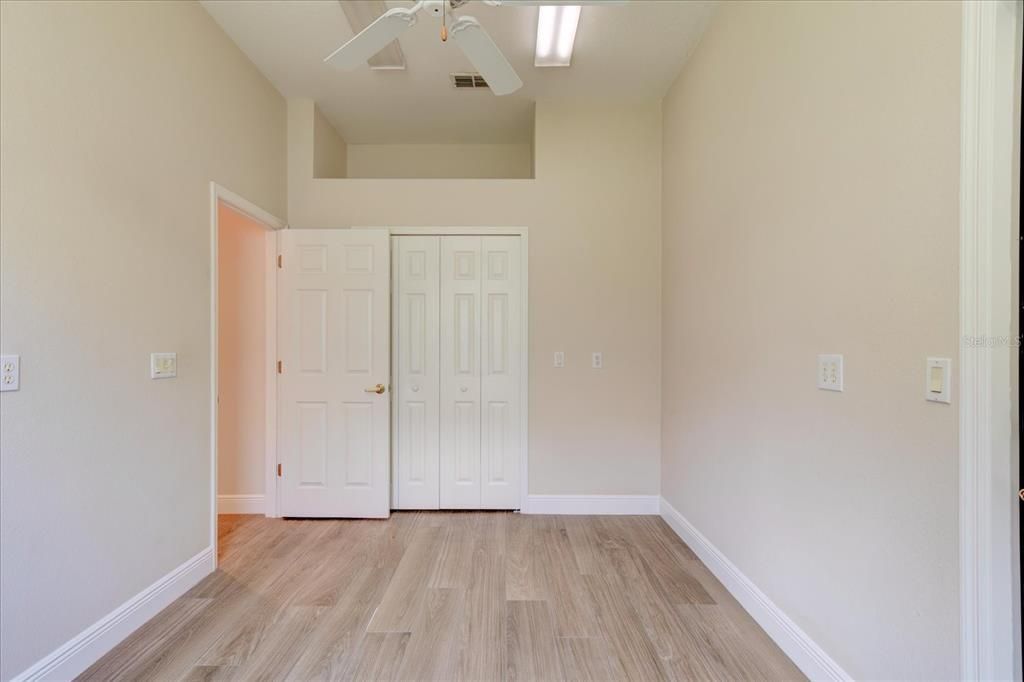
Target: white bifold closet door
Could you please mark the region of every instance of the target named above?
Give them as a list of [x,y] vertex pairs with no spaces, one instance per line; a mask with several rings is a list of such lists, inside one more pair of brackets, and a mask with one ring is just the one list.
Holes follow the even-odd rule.
[[395,507],[407,509],[439,509],[439,433],[440,357],[439,296],[440,288],[439,265],[439,238],[411,236],[392,239],[394,299],[392,315],[394,387],[395,456],[393,466],[397,483]]
[[522,291],[519,237],[496,236],[396,237],[395,334],[397,390],[396,439],[397,466],[396,507],[407,509],[514,509],[520,506],[521,409]]
[[481,238],[481,417],[480,428],[481,450],[481,509],[511,509],[520,507],[520,461],[522,449],[521,406],[523,323],[523,309],[519,237],[495,236]]

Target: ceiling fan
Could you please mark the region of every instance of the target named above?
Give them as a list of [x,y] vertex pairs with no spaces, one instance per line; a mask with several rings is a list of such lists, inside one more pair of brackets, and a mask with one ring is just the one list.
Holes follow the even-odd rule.
[[[465,5],[470,0],[421,0],[411,7],[388,9],[368,26],[328,56],[324,61],[342,70],[352,70],[360,66],[414,25],[420,12],[424,10],[441,18],[441,40],[445,41],[450,36],[485,80],[495,95],[506,95],[518,90],[524,83],[478,20],[470,16],[454,17],[448,13]],[[601,4],[622,4],[623,0],[480,0],[487,5],[496,6],[561,4],[566,5]]]

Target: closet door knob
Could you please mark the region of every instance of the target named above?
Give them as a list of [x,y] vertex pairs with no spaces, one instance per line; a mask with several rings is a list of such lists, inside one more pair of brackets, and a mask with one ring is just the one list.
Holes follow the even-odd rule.
[[420,389],[418,385],[415,385],[411,387],[412,392],[418,392]]
[[464,393],[468,391],[468,387],[464,386],[462,386],[461,388],[460,386],[460,391]]
[[385,393],[386,387],[382,384],[377,384],[373,387],[365,388],[363,392],[371,393],[375,393],[379,395]]

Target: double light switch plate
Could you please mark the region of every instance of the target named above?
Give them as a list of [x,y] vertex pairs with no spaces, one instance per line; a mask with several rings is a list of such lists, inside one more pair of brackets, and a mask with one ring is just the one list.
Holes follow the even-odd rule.
[[176,353],[151,353],[151,379],[163,379],[176,377],[177,371],[177,362]]

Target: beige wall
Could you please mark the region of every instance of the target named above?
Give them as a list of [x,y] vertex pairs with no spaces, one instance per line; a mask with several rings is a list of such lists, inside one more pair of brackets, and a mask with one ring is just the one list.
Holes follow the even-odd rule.
[[315,105],[313,109],[314,141],[313,164],[313,177],[320,178],[347,178],[348,152],[349,146]]
[[218,433],[218,493],[222,495],[264,494],[264,480],[266,409],[266,311],[267,231],[264,226],[220,203],[218,210]]
[[531,178],[533,172],[532,143],[518,144],[352,144],[348,146],[348,178],[503,178],[520,179]]
[[[324,180],[311,178],[311,100],[289,100],[289,225],[298,228],[369,226],[527,226],[530,234],[530,414],[530,492],[536,494],[657,494],[659,478],[660,293],[660,104],[656,101],[618,104],[601,107],[538,103],[536,124],[537,180]],[[604,370],[590,370],[590,352],[604,351]],[[552,368],[552,353],[561,350],[568,355],[565,369]]]
[[[0,4],[0,139],[0,321],[2,352],[22,355],[22,390],[0,395],[0,501],[2,624],[0,677],[6,679],[20,672],[210,544],[210,180],[215,180],[283,218],[285,213],[285,104],[280,96],[203,10],[194,3],[4,3]],[[179,364],[177,379],[149,380],[149,353],[176,350]]]
[[[855,679],[955,678],[958,674],[957,406],[924,402],[925,358],[957,357],[960,20],[959,3],[804,3],[724,3],[664,103],[663,272],[663,495]],[[835,394],[814,389],[817,353],[844,353],[846,391]]]

